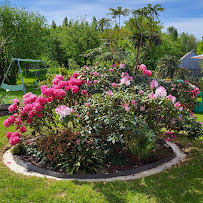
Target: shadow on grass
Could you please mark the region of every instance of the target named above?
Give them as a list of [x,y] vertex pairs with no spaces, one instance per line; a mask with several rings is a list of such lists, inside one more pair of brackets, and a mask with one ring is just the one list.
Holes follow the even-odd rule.
[[[203,201],[203,183],[202,185],[203,175],[202,171],[203,155],[197,155],[194,160],[187,163],[183,163],[180,167],[178,166],[164,172],[148,177],[141,179],[129,181],[123,181],[105,182],[93,183],[93,189],[100,192],[105,197],[108,202],[149,202],[168,202],[192,202],[197,203]],[[75,181],[75,184],[83,185],[91,183],[86,183]]]

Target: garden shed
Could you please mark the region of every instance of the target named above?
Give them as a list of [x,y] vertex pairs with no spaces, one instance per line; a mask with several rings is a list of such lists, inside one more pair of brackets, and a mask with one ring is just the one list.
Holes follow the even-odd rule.
[[197,54],[193,51],[192,51],[187,53],[182,57],[180,59],[180,63],[179,67],[182,67],[187,69],[191,72],[194,77],[203,77],[203,73],[201,73],[201,59],[194,59],[190,57],[197,56]]

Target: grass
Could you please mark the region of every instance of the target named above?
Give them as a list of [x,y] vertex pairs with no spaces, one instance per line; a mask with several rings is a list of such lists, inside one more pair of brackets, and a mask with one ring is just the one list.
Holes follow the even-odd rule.
[[[203,137],[202,138],[190,141],[186,138],[182,137],[176,141],[183,146],[183,150],[188,154],[187,160],[171,169],[149,177],[131,181],[122,181],[94,183],[87,183],[76,181],[58,181],[50,179],[24,176],[10,171],[3,163],[1,157],[0,162],[0,202],[70,202],[116,202],[114,203],[125,202],[157,203],[159,202],[168,203],[172,202],[185,203],[198,203],[203,202],[203,143],[202,145]],[[14,127],[4,128],[2,122],[7,117],[0,117],[0,151],[1,156],[8,146],[8,141],[5,135],[8,131],[15,131]],[[196,114],[198,120],[203,122],[203,114]],[[17,96],[22,95],[17,92]],[[191,141],[191,145],[186,144]]]

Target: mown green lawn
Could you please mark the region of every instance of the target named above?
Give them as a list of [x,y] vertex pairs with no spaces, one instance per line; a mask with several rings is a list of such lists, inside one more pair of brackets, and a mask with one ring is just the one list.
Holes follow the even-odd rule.
[[[0,151],[1,155],[0,164],[0,202],[61,202],[116,202],[114,203],[123,202],[138,202],[142,203],[147,202],[151,203],[158,202],[162,202],[166,203],[170,202],[187,203],[185,202],[198,203],[203,202],[203,136],[199,139],[190,141],[186,138],[180,138],[176,141],[181,144],[188,155],[187,160],[171,169],[155,175],[138,180],[128,181],[103,182],[97,183],[90,183],[75,181],[59,181],[51,179],[22,176],[21,174],[17,174],[9,170],[2,162],[2,155],[8,146],[9,147],[7,139],[5,135],[8,131],[15,131],[12,127],[8,129],[3,126],[3,120],[7,117],[0,117]],[[198,120],[203,122],[203,114],[196,114]],[[190,146],[186,143],[191,142]]]

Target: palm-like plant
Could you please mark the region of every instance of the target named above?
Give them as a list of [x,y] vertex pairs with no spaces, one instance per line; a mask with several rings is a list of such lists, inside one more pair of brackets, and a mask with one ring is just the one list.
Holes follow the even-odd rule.
[[122,7],[117,7],[117,9],[110,8],[109,11],[110,9],[110,13],[108,13],[108,15],[112,15],[112,18],[115,19],[116,19],[117,16],[119,19],[119,30],[120,28],[120,17],[123,16],[128,16],[129,12],[129,9],[126,8],[122,10]]

